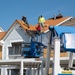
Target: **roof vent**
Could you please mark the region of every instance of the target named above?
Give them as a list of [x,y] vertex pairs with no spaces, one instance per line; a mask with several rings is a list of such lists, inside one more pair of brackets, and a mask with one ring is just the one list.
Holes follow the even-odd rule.
[[60,13],[55,17],[58,18],[62,18],[63,17],[61,13]]
[[29,29],[29,25],[25,16],[22,16],[22,20],[28,27]]
[[56,16],[57,20],[58,18],[62,18],[63,16],[59,10],[58,12],[60,13]]
[[54,14],[54,21],[56,18],[56,14]]

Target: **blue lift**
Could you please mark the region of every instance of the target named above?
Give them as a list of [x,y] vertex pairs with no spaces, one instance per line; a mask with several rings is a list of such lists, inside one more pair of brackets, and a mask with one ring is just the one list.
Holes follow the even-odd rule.
[[[49,36],[50,41],[49,44],[51,44],[47,46],[49,47],[49,46],[51,47],[47,50],[47,54],[48,54],[46,58],[46,66],[45,75],[48,75],[49,66],[47,65],[50,64],[48,60],[50,60],[50,53],[49,53],[51,50],[51,48],[53,41],[54,38],[54,45],[53,43],[54,48],[53,46],[54,50],[54,58],[53,63],[54,61],[53,66],[54,64],[53,69],[53,75],[70,75],[75,74],[75,68],[73,66],[73,53],[75,53],[75,27],[71,26],[73,27],[69,26],[53,26],[55,27],[51,26],[50,25],[49,31],[50,29],[49,33],[50,31],[50,38]],[[65,51],[70,52],[69,61],[68,68],[64,69],[63,68],[63,72],[62,69],[60,67],[60,52],[63,47],[64,52]]]
[[57,34],[60,38],[61,39],[61,43],[65,51],[74,52],[75,52],[75,27],[71,26],[54,26],[54,28]]
[[[22,49],[22,56],[24,56],[24,57],[40,57],[42,52],[43,48],[47,47],[47,45],[44,44],[43,42],[45,41],[46,43],[48,43],[48,36],[46,35],[45,36],[42,36],[43,34],[45,34],[45,33],[43,33],[39,35],[37,34],[34,37],[31,38],[31,42],[30,43],[24,43],[25,46],[23,47],[23,49]],[[67,36],[72,36],[72,37],[75,36],[73,35],[75,33],[75,27],[70,27],[70,26],[54,26],[54,27],[50,27],[50,31],[51,31],[50,44],[52,43],[52,39],[53,37],[59,36],[61,40],[62,46],[64,48],[65,51],[71,51],[71,52],[75,52],[75,49],[73,49],[73,45],[72,45],[72,48],[68,48],[66,42],[67,42],[67,38],[66,38]],[[38,41],[39,39],[38,37],[40,36],[40,41]],[[44,39],[42,37],[47,37]],[[67,34],[69,34],[67,35]],[[74,40],[73,38],[72,38]],[[47,34],[47,33],[46,33]]]
[[[46,47],[43,43],[42,45],[42,39],[41,42],[38,42],[38,37],[39,35],[38,34],[36,35],[35,36],[31,38],[31,42],[29,43],[24,43],[23,42],[24,46],[22,50],[22,57],[23,55],[26,59],[26,57],[29,58],[37,58],[41,56],[42,52],[42,50]],[[36,40],[33,39],[37,38],[36,39]],[[40,35],[41,35],[41,34],[40,33]],[[42,38],[42,37],[41,36],[41,38]]]

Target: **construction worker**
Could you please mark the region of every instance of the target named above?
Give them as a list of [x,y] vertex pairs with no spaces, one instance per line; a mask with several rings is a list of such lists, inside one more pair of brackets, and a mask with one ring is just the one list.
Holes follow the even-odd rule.
[[41,31],[41,27],[39,23],[38,26],[36,28],[37,32],[35,33],[39,34]]
[[42,15],[38,18],[38,22],[42,28],[43,26],[44,28],[45,19]]
[[29,25],[25,16],[22,16],[22,21],[26,23],[29,29]]

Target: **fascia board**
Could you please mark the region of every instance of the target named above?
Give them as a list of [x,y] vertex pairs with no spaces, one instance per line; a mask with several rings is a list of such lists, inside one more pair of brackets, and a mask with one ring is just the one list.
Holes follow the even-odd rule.
[[70,17],[65,20],[56,25],[57,26],[58,26],[67,21],[71,19],[72,18],[74,17]]

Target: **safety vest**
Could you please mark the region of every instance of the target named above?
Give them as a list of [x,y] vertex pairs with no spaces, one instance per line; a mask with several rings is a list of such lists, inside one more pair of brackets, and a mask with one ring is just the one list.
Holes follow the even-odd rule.
[[46,21],[45,20],[43,16],[42,18],[39,18],[38,23],[42,23]]

